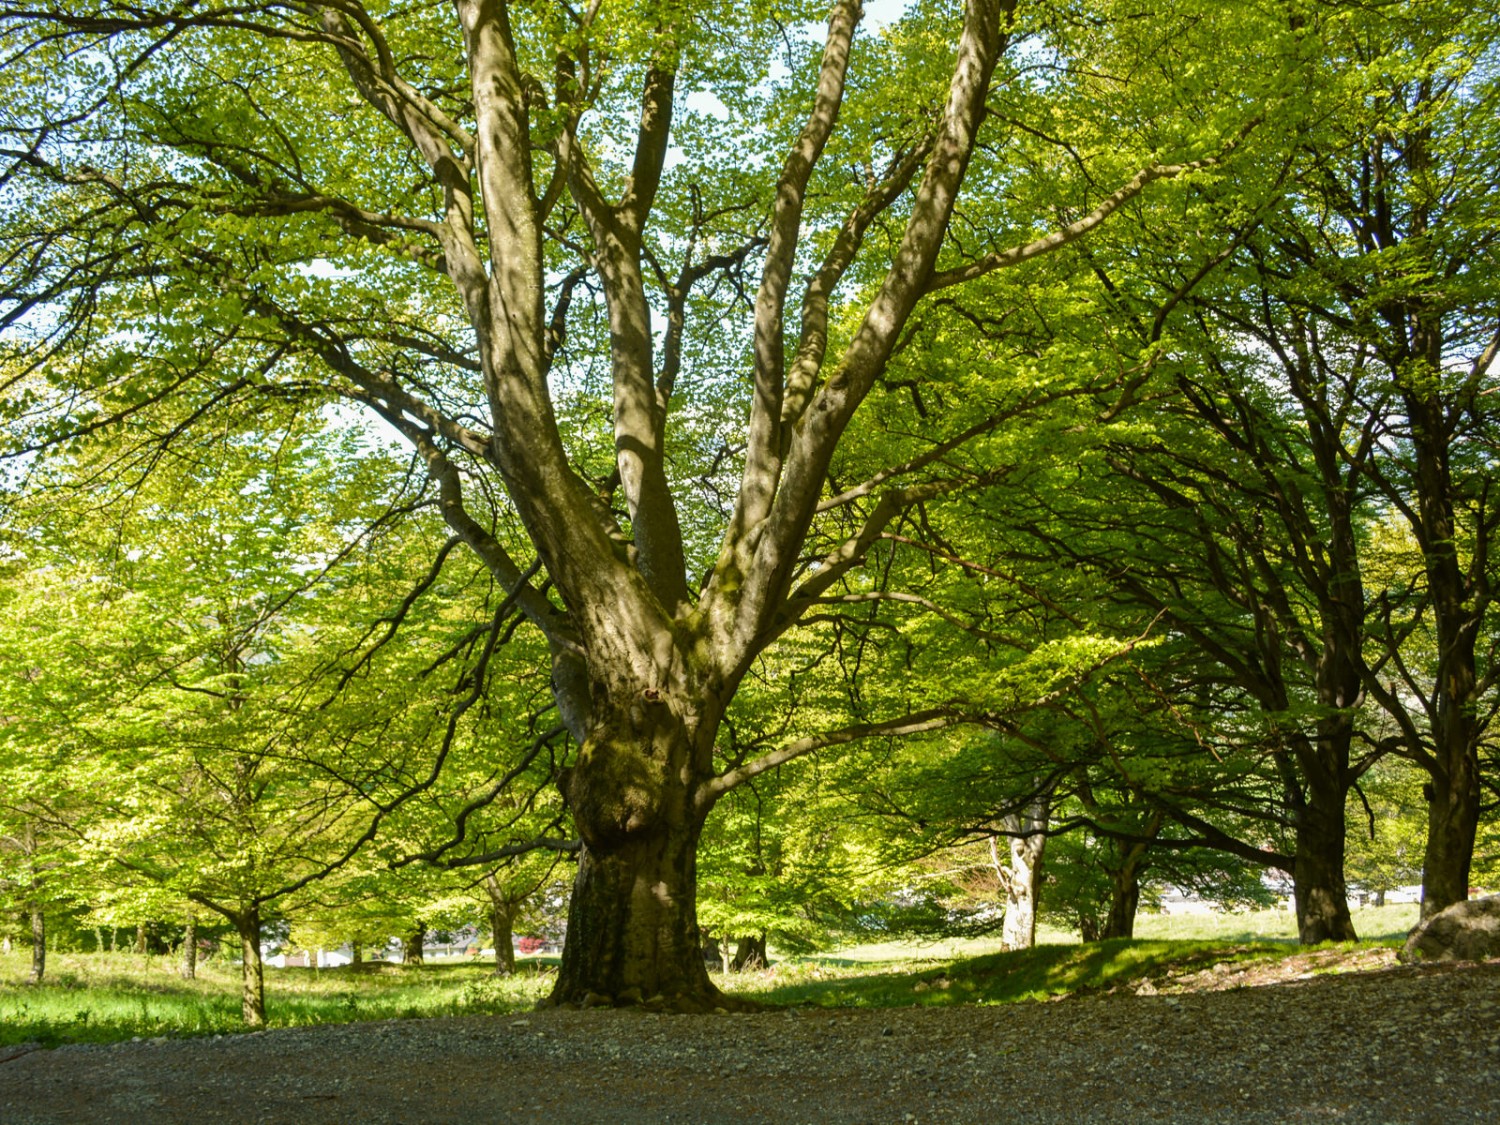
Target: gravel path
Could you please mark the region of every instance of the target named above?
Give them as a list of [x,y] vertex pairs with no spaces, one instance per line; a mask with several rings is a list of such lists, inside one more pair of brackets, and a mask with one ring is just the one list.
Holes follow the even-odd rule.
[[62,1122],[199,1123],[359,1122],[424,1124],[480,1122],[594,1123],[889,1122],[1061,1123],[1088,1122],[1500,1122],[1500,961],[1448,967],[1394,968],[1228,990],[1151,995],[1113,995],[991,1007],[930,1007],[887,1010],[797,1010],[739,1015],[677,1016],[597,1010],[288,1029],[234,1036],[0,1053],[0,1123],[19,1125]]

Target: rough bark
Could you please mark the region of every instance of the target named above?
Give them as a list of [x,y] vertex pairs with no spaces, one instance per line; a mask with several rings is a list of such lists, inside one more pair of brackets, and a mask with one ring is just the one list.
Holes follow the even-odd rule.
[[[1415,530],[1422,552],[1433,619],[1433,643],[1437,653],[1436,679],[1427,702],[1431,750],[1417,757],[1428,773],[1428,837],[1424,857],[1422,915],[1424,919],[1468,898],[1470,873],[1481,804],[1482,780],[1478,747],[1485,731],[1481,720],[1476,642],[1490,601],[1491,575],[1467,573],[1458,553],[1457,537],[1460,533],[1450,459],[1456,420],[1446,417],[1441,402],[1410,389],[1404,400],[1411,421],[1417,497]],[[1425,329],[1417,334],[1418,372],[1439,370],[1443,361],[1443,334],[1434,314],[1427,309]],[[1476,529],[1481,541],[1473,546],[1479,559],[1485,555],[1483,526]],[[1422,386],[1426,381],[1420,374],[1414,382]]]
[[575,800],[574,809],[591,815],[579,821],[584,840],[569,911],[568,934],[552,1002],[583,1005],[648,1003],[686,1012],[731,1006],[709,979],[702,953],[703,941],[696,918],[696,851],[702,823],[674,778],[658,773],[655,778],[639,777],[633,790],[622,785],[616,792],[659,793],[654,809],[637,806],[635,815],[619,818],[585,800]]
[[261,920],[259,906],[251,903],[232,915],[242,952],[242,1015],[246,1025],[252,1027],[264,1026],[265,1020],[264,970],[260,947]]
[[1316,763],[1304,763],[1302,781],[1293,787],[1291,794],[1295,839],[1295,859],[1292,874],[1299,939],[1302,944],[1357,940],[1348,905],[1344,868],[1346,840],[1345,810],[1348,791],[1347,737],[1342,735],[1334,739],[1341,744],[1329,769],[1320,769]]

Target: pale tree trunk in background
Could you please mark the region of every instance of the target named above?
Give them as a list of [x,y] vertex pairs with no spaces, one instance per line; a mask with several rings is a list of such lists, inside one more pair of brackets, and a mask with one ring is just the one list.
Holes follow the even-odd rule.
[[45,941],[46,937],[45,918],[40,904],[32,903],[30,910],[30,916],[32,939],[32,953],[31,964],[27,979],[28,984],[40,984],[44,976],[46,955]]
[[1019,812],[1005,816],[1000,823],[1008,841],[1007,854],[1002,858],[997,837],[990,840],[992,863],[1005,895],[1005,911],[1002,932],[1002,943],[1005,949],[1028,949],[1035,944],[1037,896],[1046,844],[1045,832],[1049,810],[1049,802],[1046,796],[1039,796]]
[[134,951],[137,955],[145,955],[147,951],[147,935],[145,923],[138,923],[136,930],[136,935]]
[[190,914],[186,921],[184,935],[181,974],[183,979],[196,979],[197,955],[196,918]]

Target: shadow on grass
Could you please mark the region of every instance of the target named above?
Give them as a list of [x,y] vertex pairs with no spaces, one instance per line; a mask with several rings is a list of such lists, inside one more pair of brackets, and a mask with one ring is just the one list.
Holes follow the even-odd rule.
[[[969,958],[911,971],[909,966],[893,965],[882,971],[870,964],[832,959],[810,961],[782,968],[760,988],[749,984],[735,991],[766,1004],[846,1007],[947,1006],[962,1004],[994,1004],[1085,994],[1166,976],[1196,972],[1222,963],[1284,957],[1292,947],[1290,943],[1267,940],[1194,942],[1117,940],[1079,945],[1048,945]],[[856,966],[864,971],[854,974],[846,971]]]

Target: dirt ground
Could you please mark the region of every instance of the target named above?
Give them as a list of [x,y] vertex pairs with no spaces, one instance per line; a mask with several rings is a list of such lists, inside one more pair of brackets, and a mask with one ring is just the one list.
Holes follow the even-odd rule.
[[162,1122],[583,1123],[894,1122],[1056,1123],[1065,1122],[1500,1122],[1500,962],[1412,967],[1394,965],[1388,950],[1356,952],[1316,951],[1273,965],[1225,966],[1109,994],[1002,1006],[928,1006],[900,1009],[800,1009],[732,1015],[682,1016],[603,1010],[324,1026],[202,1039],[151,1040],[112,1046],[0,1051],[0,1122],[11,1125],[69,1122]]

